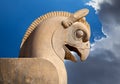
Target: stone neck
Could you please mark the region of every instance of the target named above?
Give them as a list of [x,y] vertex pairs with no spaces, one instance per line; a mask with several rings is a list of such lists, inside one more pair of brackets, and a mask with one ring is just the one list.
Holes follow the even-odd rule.
[[[38,26],[34,32],[34,35],[32,35],[36,38],[33,39],[32,48],[33,49],[32,53],[34,53],[31,55],[38,57],[44,57],[42,56],[51,57],[59,57],[64,63],[65,50],[64,52],[63,45],[63,38],[62,33],[63,35],[63,30],[60,29],[63,28],[63,27],[58,24],[61,24],[56,21],[54,21],[56,23],[53,23],[53,21],[45,21],[43,23]],[[47,26],[50,25],[52,26]],[[51,18],[50,20],[52,20]],[[60,20],[59,22],[61,22]],[[46,24],[48,25],[45,25]],[[42,29],[43,28],[45,29]]]

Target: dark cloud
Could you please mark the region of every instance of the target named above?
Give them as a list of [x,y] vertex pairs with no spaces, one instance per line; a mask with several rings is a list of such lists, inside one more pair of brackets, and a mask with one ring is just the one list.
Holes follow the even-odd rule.
[[[111,0],[112,4],[107,3],[107,2],[103,3],[100,6],[99,16],[100,16],[100,18],[102,21],[104,21],[105,23],[111,22],[112,19],[115,20],[117,23],[120,23],[120,1],[119,0]],[[105,22],[106,20],[107,22]],[[111,19],[111,20],[108,19]],[[111,18],[113,18],[111,19]]]
[[120,79],[119,81],[120,75],[120,36],[119,38],[120,34],[120,1],[118,0],[91,0],[90,4],[87,4],[95,8],[99,12],[97,12],[99,16],[103,27],[103,31],[107,37],[100,40],[96,40],[96,42],[95,42],[89,57],[88,58],[85,62],[80,62],[76,63],[68,62],[67,61],[66,66],[68,74],[68,78],[69,84],[120,84]]
[[118,84],[120,83],[119,76],[120,78],[120,66],[119,68],[120,64],[120,61],[114,57],[113,59],[114,54],[110,51],[108,50],[104,50],[98,49],[98,51],[101,50],[99,53],[95,52],[91,53],[88,59],[84,62],[73,63],[71,62],[67,62],[66,65],[67,70],[68,74],[68,84],[81,84],[79,83],[84,84],[115,84],[113,83]]

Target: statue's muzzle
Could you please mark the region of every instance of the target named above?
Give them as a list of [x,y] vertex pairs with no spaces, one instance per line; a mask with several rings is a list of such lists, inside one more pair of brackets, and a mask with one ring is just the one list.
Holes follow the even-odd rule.
[[89,54],[90,48],[80,49],[82,48],[78,49],[77,53],[78,55],[79,56],[80,56],[81,61],[85,61],[87,58]]

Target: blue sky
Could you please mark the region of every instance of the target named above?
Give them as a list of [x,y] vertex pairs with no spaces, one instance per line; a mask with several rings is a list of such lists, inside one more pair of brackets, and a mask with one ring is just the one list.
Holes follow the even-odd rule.
[[101,24],[99,20],[97,14],[96,16],[95,11],[92,7],[85,5],[85,1],[86,2],[89,0],[78,1],[80,0],[73,1],[75,0],[64,1],[66,0],[53,0],[49,1],[45,0],[44,1],[38,0],[16,0],[10,0],[12,1],[6,0],[1,0],[0,3],[0,20],[1,18],[0,25],[0,30],[1,28],[0,35],[1,40],[0,43],[0,57],[17,57],[19,53],[19,47],[23,36],[26,30],[32,22],[33,21],[38,17],[48,12],[55,11],[63,11],[74,12],[82,8],[88,8],[90,11],[89,16],[88,14],[87,19],[91,26],[92,35],[91,38],[91,42],[94,42],[94,38],[100,39],[103,35],[101,31]]

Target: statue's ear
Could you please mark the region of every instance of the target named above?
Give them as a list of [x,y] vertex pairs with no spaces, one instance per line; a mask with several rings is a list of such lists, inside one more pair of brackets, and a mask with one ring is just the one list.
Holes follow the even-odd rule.
[[68,28],[70,26],[75,22],[84,17],[89,13],[89,10],[87,9],[82,9],[78,11],[73,14],[69,15],[71,16],[66,19],[62,21],[62,26],[63,24],[64,28]]
[[65,58],[66,60],[70,60],[74,62],[77,62],[76,58],[74,57],[66,47],[67,46],[64,46],[65,52]]

